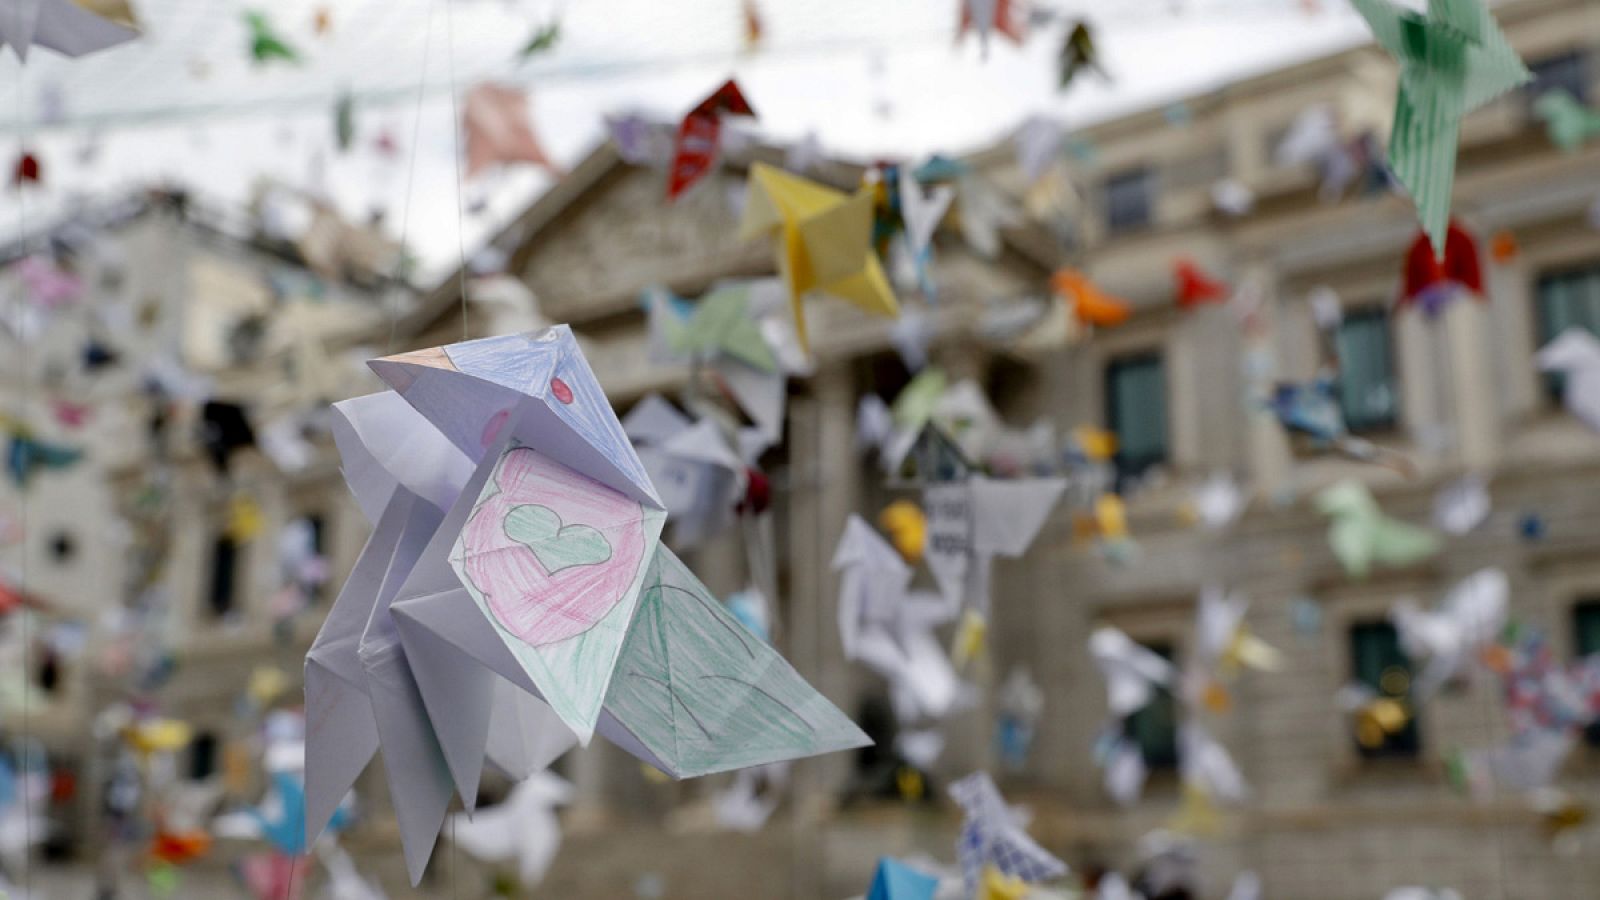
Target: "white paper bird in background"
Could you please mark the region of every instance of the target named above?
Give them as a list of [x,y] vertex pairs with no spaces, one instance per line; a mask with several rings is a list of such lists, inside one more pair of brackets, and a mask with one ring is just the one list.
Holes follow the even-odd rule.
[[1090,654],[1106,681],[1109,709],[1112,716],[1120,719],[1131,715],[1144,707],[1154,698],[1157,688],[1171,684],[1175,670],[1170,662],[1154,652],[1136,643],[1120,630],[1106,625],[1095,630],[1089,640]]
[[1574,326],[1568,328],[1539,350],[1536,356],[1537,365],[1542,371],[1560,373],[1563,379],[1562,400],[1568,410],[1591,429],[1600,432],[1600,339],[1581,327]]
[[1495,640],[1507,621],[1509,601],[1509,581],[1502,569],[1486,568],[1469,576],[1453,586],[1434,610],[1421,610],[1408,598],[1397,602],[1390,615],[1408,658],[1427,661],[1425,667],[1411,686],[1417,699],[1427,698],[1452,679],[1462,673],[1480,648]]
[[549,771],[539,771],[517,784],[502,803],[478,810],[474,815],[459,813],[452,816],[450,832],[457,845],[478,860],[493,863],[515,861],[522,890],[530,890],[541,881],[554,859],[561,843],[561,829],[555,810],[571,801],[574,789],[567,781]]

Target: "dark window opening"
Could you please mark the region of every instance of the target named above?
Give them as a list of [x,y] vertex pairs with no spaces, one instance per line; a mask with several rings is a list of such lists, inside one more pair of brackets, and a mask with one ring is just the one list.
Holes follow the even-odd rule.
[[1107,365],[1105,383],[1106,428],[1116,436],[1117,445],[1114,457],[1118,490],[1123,491],[1129,482],[1141,476],[1151,467],[1165,462],[1168,456],[1166,395],[1163,359],[1159,354],[1151,353],[1114,359]]
[[1141,168],[1109,176],[1104,185],[1104,197],[1107,228],[1113,234],[1128,232],[1150,225],[1153,220],[1155,185],[1154,175],[1150,170]]
[[1349,432],[1358,433],[1388,430],[1396,426],[1398,399],[1388,315],[1382,306],[1345,312],[1336,336],[1339,363],[1338,394],[1342,414]]
[[[1573,606],[1574,655],[1580,659],[1600,652],[1600,597],[1590,597],[1581,600]],[[1600,719],[1591,723],[1585,728],[1584,735],[1585,742],[1591,746],[1600,747]]]
[[1410,706],[1410,688],[1413,674],[1410,660],[1402,650],[1396,628],[1388,622],[1371,622],[1352,625],[1350,631],[1353,679],[1369,688],[1380,697],[1391,698],[1405,703],[1410,713],[1401,727],[1394,731],[1384,733],[1382,742],[1369,746],[1358,741],[1357,746],[1362,758],[1415,758],[1421,751],[1416,709]]
[[[1174,770],[1178,764],[1178,715],[1176,699],[1169,686],[1157,686],[1151,700],[1143,707],[1125,719],[1123,725],[1123,735],[1138,745],[1146,767],[1151,770]],[[1145,643],[1145,648],[1171,662],[1174,656],[1172,645],[1161,643]]]
[[210,610],[215,617],[221,618],[233,612],[235,606],[236,580],[236,571],[238,560],[238,546],[229,536],[219,536],[213,543],[208,597]]
[[[1580,327],[1600,337],[1600,264],[1545,274],[1538,279],[1535,295],[1538,342],[1541,347],[1571,327]],[[1565,381],[1559,372],[1545,373],[1545,390],[1551,404],[1560,404]]]

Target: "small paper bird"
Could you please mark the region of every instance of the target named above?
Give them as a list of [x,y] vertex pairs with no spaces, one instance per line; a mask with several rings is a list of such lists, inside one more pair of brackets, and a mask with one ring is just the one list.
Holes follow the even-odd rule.
[[60,470],[71,466],[83,459],[83,453],[80,449],[34,438],[26,429],[12,428],[7,457],[7,470],[13,483],[20,488],[26,486],[35,472],[42,470]]
[[1319,512],[1331,519],[1328,535],[1330,547],[1349,576],[1358,578],[1365,577],[1375,565],[1406,566],[1433,556],[1440,550],[1440,541],[1432,531],[1390,517],[1384,514],[1368,489],[1358,481],[1347,480],[1325,489],[1317,495],[1315,503]]
[[516,86],[483,81],[468,91],[462,116],[466,142],[466,176],[470,178],[491,166],[524,163],[541,167],[558,176],[562,173],[546,153],[534,131],[529,114],[528,94]]
[[1132,308],[1129,302],[1105,293],[1085,274],[1079,270],[1067,268],[1058,270],[1051,276],[1051,287],[1053,294],[1069,304],[1073,315],[1081,324],[1107,328],[1122,324],[1131,316]]
[[138,36],[137,23],[126,0],[100,0],[94,4],[73,0],[12,0],[0,7],[0,44],[9,45],[25,64],[30,46],[41,46],[69,57],[78,57],[132,40]]
[[557,46],[561,37],[561,27],[559,21],[553,21],[537,27],[517,53],[517,60],[523,61],[552,50]]
[[355,133],[355,102],[354,97],[349,91],[342,93],[336,102],[334,112],[334,133],[338,150],[342,153],[348,151],[353,144]]
[[1180,258],[1174,261],[1172,270],[1175,286],[1176,304],[1183,309],[1192,309],[1208,302],[1219,303],[1227,300],[1231,290],[1226,283],[1212,277],[1191,260],[1186,258]]
[[741,0],[741,23],[743,27],[743,48],[745,52],[750,53],[754,52],[760,47],[764,34],[764,27],[761,12],[755,0]]
[[496,806],[481,808],[472,816],[460,812],[452,817],[450,832],[453,841],[474,858],[491,863],[516,861],[521,890],[532,890],[543,878],[559,849],[562,831],[554,809],[572,801],[573,787],[562,778],[548,771],[538,771],[516,785],[504,801]]
[[1026,31],[1025,18],[1015,4],[1015,0],[961,0],[961,14],[957,37],[958,42],[970,30],[977,29],[982,53],[987,56],[990,34],[996,31],[1019,47],[1024,42]]
[[990,776],[980,770],[951,784],[948,793],[962,809],[965,819],[957,842],[957,853],[968,891],[977,891],[985,868],[992,867],[1004,876],[1030,883],[1041,883],[1064,877],[1069,872],[1066,864],[1051,854],[1031,838],[1006,804]]
[[1108,709],[1113,717],[1121,719],[1141,710],[1154,698],[1157,688],[1171,683],[1175,674],[1172,664],[1161,656],[1136,643],[1120,630],[1109,626],[1102,626],[1092,634],[1089,641],[1090,656],[1106,680]]
[[723,355],[764,372],[771,373],[779,370],[777,357],[751,310],[751,286],[746,281],[718,287],[694,304],[693,311],[685,322],[666,316],[659,317],[659,322],[667,331],[667,342],[674,352],[702,361],[710,361]]
[[13,167],[11,179],[11,186],[19,188],[25,184],[37,184],[42,183],[42,169],[39,159],[33,152],[23,151],[18,157]]
[[1600,340],[1580,326],[1570,326],[1537,352],[1536,361],[1540,371],[1560,373],[1563,377],[1562,400],[1568,411],[1594,431],[1600,432]]
[[1058,89],[1063,90],[1067,89],[1076,77],[1086,69],[1095,71],[1103,78],[1110,78],[1101,66],[1091,27],[1087,22],[1080,20],[1069,30],[1058,56],[1059,78]]
[[1451,300],[1463,292],[1483,297],[1482,271],[1476,238],[1458,223],[1451,221],[1446,230],[1442,253],[1436,253],[1430,238],[1424,233],[1419,233],[1408,250],[1400,302],[1401,306],[1416,305],[1431,318],[1442,312]]
[[1480,0],[1430,0],[1426,14],[1406,9],[1385,0],[1350,0],[1367,22],[1375,38],[1400,63],[1401,71],[1388,155],[1393,173],[1413,197],[1421,223],[1437,255],[1444,256],[1461,121],[1467,114],[1533,78]]
[[705,176],[719,155],[723,115],[755,117],[755,113],[735,81],[730,79],[693,108],[680,123],[675,140],[667,181],[667,200],[674,200]]
[[899,306],[871,244],[873,200],[870,188],[847,194],[759,162],[750,168],[750,184],[738,235],[743,240],[765,235],[774,239],[777,267],[789,296],[800,346],[810,351],[803,304],[804,297],[814,290],[841,298],[866,312],[891,318],[898,316]]
[[275,61],[294,63],[300,62],[300,55],[290,44],[277,33],[265,12],[251,10],[245,12],[244,19],[249,32],[249,51],[254,65],[262,65]]
[[1426,662],[1424,669],[1412,682],[1412,696],[1419,701],[1426,699],[1462,672],[1483,647],[1493,642],[1505,626],[1508,613],[1509,581],[1504,572],[1496,568],[1486,568],[1469,576],[1451,588],[1435,609],[1421,610],[1408,598],[1399,600],[1389,614],[1408,658]]
[[1543,93],[1535,103],[1534,114],[1544,121],[1550,141],[1567,154],[1576,152],[1584,143],[1600,135],[1600,112],[1589,108],[1564,89],[1557,88]]

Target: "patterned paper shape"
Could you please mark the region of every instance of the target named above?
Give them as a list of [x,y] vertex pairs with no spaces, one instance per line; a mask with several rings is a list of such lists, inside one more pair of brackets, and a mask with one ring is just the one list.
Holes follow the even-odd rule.
[[781,655],[742,626],[676,556],[661,546],[649,566],[637,611],[606,701],[606,710],[647,749],[674,769],[679,777],[691,777],[863,746],[871,741],[838,709],[800,677]]
[[665,511],[648,507],[529,448],[515,443],[501,455],[451,553],[450,564],[481,610],[557,714],[579,734],[592,732],[638,602],[642,580],[664,524]]
[[1405,9],[1384,0],[1350,0],[1368,23],[1376,40],[1401,63],[1401,75],[1388,153],[1390,168],[1414,199],[1420,220],[1438,255],[1444,255],[1461,119],[1511,89],[1533,78],[1480,0],[1429,0],[1426,15]]

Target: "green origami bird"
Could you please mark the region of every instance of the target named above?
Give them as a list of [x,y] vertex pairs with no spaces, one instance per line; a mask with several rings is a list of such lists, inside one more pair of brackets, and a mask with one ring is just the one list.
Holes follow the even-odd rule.
[[1318,511],[1331,519],[1328,535],[1330,548],[1350,577],[1364,578],[1374,565],[1405,566],[1425,559],[1440,551],[1440,540],[1432,531],[1387,516],[1382,511],[1368,489],[1359,482],[1351,480],[1338,483],[1320,492],[1315,500]]
[[334,127],[337,146],[341,153],[349,150],[353,143],[355,132],[355,111],[354,96],[348,92],[344,92],[338,99],[335,106]]
[[767,373],[778,371],[778,360],[749,310],[750,290],[747,285],[731,285],[714,290],[699,301],[688,320],[669,324],[668,340],[674,352],[692,355],[702,359],[726,355]]
[[245,20],[250,32],[250,51],[253,61],[258,65],[277,60],[294,63],[300,62],[300,57],[297,51],[275,32],[266,14],[258,11],[246,11]]
[[1101,66],[1092,31],[1086,22],[1078,21],[1068,33],[1058,56],[1059,71],[1059,89],[1065,90],[1074,79],[1085,69],[1091,69],[1100,74],[1102,78],[1110,78]]
[[1546,92],[1536,101],[1534,110],[1536,115],[1545,122],[1549,139],[1564,152],[1574,152],[1589,139],[1600,136],[1600,112],[1588,108],[1565,90],[1557,88]]
[[1533,77],[1479,0],[1429,0],[1426,15],[1397,7],[1387,0],[1350,0],[1368,24],[1374,36],[1401,64],[1401,74],[1388,153],[1391,170],[1412,196],[1422,225],[1439,257],[1444,255],[1461,119],[1507,91],[1529,81]]
[[560,22],[551,22],[538,28],[519,51],[518,56],[519,61],[526,60],[531,57],[552,50],[557,44],[561,36]]

